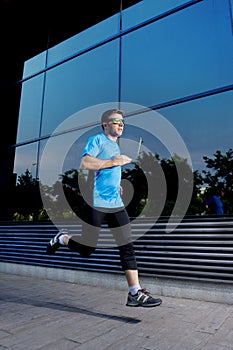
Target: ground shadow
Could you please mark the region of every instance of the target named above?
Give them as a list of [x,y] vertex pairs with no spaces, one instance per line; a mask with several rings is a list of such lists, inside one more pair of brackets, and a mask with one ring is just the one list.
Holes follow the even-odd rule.
[[43,301],[37,300],[32,300],[23,298],[19,298],[15,297],[16,298],[10,298],[6,296],[4,300],[8,302],[13,302],[15,303],[29,305],[37,307],[41,307],[46,308],[75,313],[78,313],[90,316],[122,322],[136,324],[140,322],[141,322],[141,320],[134,318],[130,317],[113,315],[94,311],[78,307],[71,305]]

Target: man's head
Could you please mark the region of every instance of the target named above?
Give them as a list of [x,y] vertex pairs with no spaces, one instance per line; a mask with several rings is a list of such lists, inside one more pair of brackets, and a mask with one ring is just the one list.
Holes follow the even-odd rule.
[[113,109],[105,111],[102,115],[101,120],[102,127],[106,136],[107,136],[114,139],[121,136],[123,131],[124,125],[124,114],[122,110],[114,109]]
[[123,119],[124,115],[123,111],[118,109],[111,109],[106,111],[102,114],[101,121],[102,126],[104,122],[108,122],[112,119],[113,119],[115,114],[118,114],[122,117],[119,117]]

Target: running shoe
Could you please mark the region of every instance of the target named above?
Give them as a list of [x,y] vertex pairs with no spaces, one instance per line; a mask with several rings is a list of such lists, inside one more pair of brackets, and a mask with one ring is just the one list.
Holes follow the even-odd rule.
[[46,253],[49,254],[54,254],[59,247],[61,247],[61,245],[59,241],[59,237],[64,234],[68,234],[68,230],[64,229],[63,229],[59,231],[50,241],[47,246]]
[[154,307],[159,306],[162,302],[163,301],[159,298],[154,298],[146,289],[142,289],[138,291],[137,294],[133,295],[129,292],[127,301],[126,306],[136,307],[140,306],[145,307]]

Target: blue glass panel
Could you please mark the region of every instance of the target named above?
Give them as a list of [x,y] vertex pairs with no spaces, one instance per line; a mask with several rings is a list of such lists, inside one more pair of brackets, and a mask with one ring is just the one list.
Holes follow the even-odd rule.
[[17,178],[22,175],[28,170],[34,178],[36,177],[37,167],[37,153],[38,143],[31,143],[31,144],[20,146],[16,148],[14,166],[14,172],[17,176]]
[[24,79],[34,74],[35,74],[45,68],[46,62],[46,52],[42,52],[42,53],[28,60],[24,63],[24,67],[23,76]]
[[[53,186],[57,182],[61,182],[61,175],[64,175],[66,171],[69,171],[73,169],[79,169],[81,158],[82,151],[87,138],[86,133],[88,136],[93,135],[92,131],[89,135],[88,129],[68,133],[50,138],[41,142],[40,155],[39,180],[40,179],[42,185]],[[95,129],[100,131],[100,127],[95,127]]]
[[233,75],[233,55],[232,34],[228,1],[217,1],[214,8],[211,1],[207,0],[147,26],[123,37],[122,44],[122,91],[121,100],[149,106],[212,89],[232,83]]
[[[47,135],[54,131],[57,126],[71,115],[78,111],[96,104],[105,103],[118,100],[119,57],[119,40],[108,44],[68,62],[47,72],[42,125],[42,135]],[[86,123],[96,118],[95,116],[90,116]]]
[[187,3],[187,0],[165,0],[167,1],[161,0],[144,0],[124,10],[122,14],[122,26],[123,30],[125,30],[147,20],[148,20],[153,17],[159,15],[186,3]]
[[48,50],[48,66],[57,62],[85,49],[98,43],[110,37],[119,32],[119,14],[117,14],[99,23],[76,35],[68,39]]
[[17,138],[17,142],[24,142],[24,141],[39,137],[40,122],[41,118],[42,99],[42,95],[44,75],[40,75],[33,78],[23,83],[22,88],[20,105],[19,118]]
[[224,153],[233,147],[232,137],[233,133],[233,121],[232,117],[233,103],[233,91],[228,92],[193,101],[158,110],[158,112],[170,121],[175,127],[182,137],[188,149],[191,156],[194,170],[203,170],[204,168],[203,156],[212,157],[214,153],[218,150]]

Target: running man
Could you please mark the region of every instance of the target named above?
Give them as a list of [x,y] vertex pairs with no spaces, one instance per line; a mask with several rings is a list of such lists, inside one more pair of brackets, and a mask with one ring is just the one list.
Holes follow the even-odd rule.
[[138,271],[135,253],[131,237],[131,228],[130,221],[121,196],[121,167],[132,162],[128,156],[120,154],[120,149],[117,142],[118,138],[122,135],[124,127],[123,111],[115,109],[104,111],[101,118],[102,132],[89,138],[83,150],[80,168],[84,170],[88,170],[93,172],[94,176],[92,196],[92,202],[87,204],[88,216],[88,225],[83,224],[81,241],[68,233],[68,231],[61,230],[48,244],[47,249],[47,254],[54,254],[59,247],[66,246],[73,251],[78,252],[81,256],[86,257],[90,256],[95,250],[101,225],[103,221],[108,223],[109,228],[111,228],[119,251],[122,270],[124,271],[129,290],[126,305],[133,307],[141,306],[144,307],[154,307],[159,306],[163,301],[159,298],[155,298],[145,289],[141,287],[139,280]]

